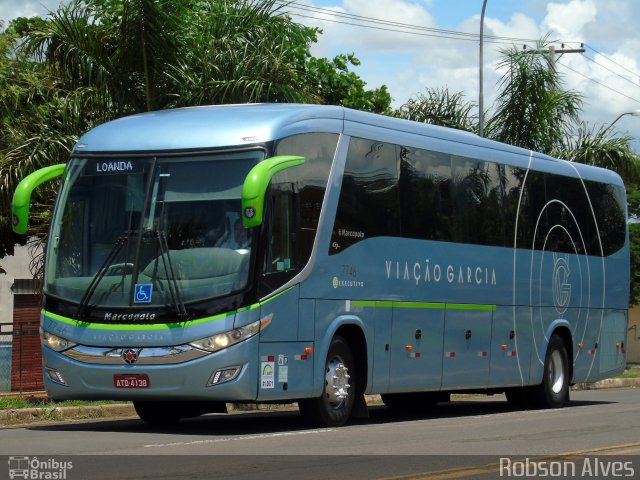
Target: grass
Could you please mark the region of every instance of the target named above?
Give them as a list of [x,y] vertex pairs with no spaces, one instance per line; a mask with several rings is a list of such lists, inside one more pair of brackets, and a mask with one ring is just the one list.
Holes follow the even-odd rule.
[[616,378],[640,378],[640,364],[634,364],[632,365],[627,365],[627,367],[623,373]]
[[51,409],[61,407],[86,406],[94,406],[121,403],[128,403],[130,402],[114,401],[79,401],[75,400],[56,402],[47,398],[37,397],[13,396],[8,396],[4,397],[0,397],[0,410],[9,410],[29,408],[38,408]]

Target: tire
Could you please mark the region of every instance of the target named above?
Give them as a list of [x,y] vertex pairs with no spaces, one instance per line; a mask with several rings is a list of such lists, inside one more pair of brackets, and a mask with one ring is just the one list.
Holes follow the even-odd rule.
[[157,426],[168,426],[177,424],[182,418],[176,402],[133,401],[136,412],[142,421],[150,425]]
[[324,376],[324,385],[322,395],[316,398],[300,400],[299,405],[300,412],[306,420],[315,426],[328,427],[338,427],[344,425],[350,418],[356,394],[357,379],[355,375],[356,371],[354,359],[348,344],[342,337],[336,335],[331,342],[325,363]]
[[531,398],[533,406],[537,408],[561,408],[569,399],[569,371],[567,351],[564,342],[560,336],[553,334],[550,339],[545,357],[543,379],[541,384],[532,388],[532,392]]

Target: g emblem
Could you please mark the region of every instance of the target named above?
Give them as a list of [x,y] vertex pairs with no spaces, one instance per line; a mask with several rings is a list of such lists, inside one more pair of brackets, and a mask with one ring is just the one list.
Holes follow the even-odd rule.
[[571,284],[569,280],[570,275],[569,260],[568,255],[560,256],[556,256],[554,253],[554,259],[553,282],[552,286],[553,290],[554,305],[558,313],[564,314],[570,304],[571,296]]

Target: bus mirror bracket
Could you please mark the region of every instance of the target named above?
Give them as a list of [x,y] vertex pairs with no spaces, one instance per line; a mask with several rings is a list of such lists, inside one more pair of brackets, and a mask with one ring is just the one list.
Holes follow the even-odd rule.
[[12,212],[12,225],[13,231],[19,234],[24,234],[27,232],[29,216],[30,202],[32,192],[40,185],[61,175],[65,168],[66,164],[55,164],[57,165],[48,166],[31,173],[19,183],[13,195]]
[[265,159],[253,167],[245,179],[242,190],[242,218],[244,227],[249,228],[255,227],[262,224],[263,218],[265,199],[267,188],[273,176],[280,171],[297,166],[304,162],[304,157],[298,156],[276,156]]

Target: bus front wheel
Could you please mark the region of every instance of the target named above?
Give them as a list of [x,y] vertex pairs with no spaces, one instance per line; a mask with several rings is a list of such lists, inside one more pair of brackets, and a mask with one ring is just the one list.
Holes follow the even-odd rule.
[[133,404],[136,412],[142,421],[150,425],[157,426],[168,426],[177,424],[181,419],[182,416],[176,407],[175,402],[151,401],[134,401]]
[[356,387],[355,364],[349,345],[342,337],[335,336],[331,342],[326,360],[324,372],[324,386],[322,395],[316,398],[300,400],[299,405],[300,412],[308,421],[317,426],[336,427],[344,425],[349,419],[354,403]]

